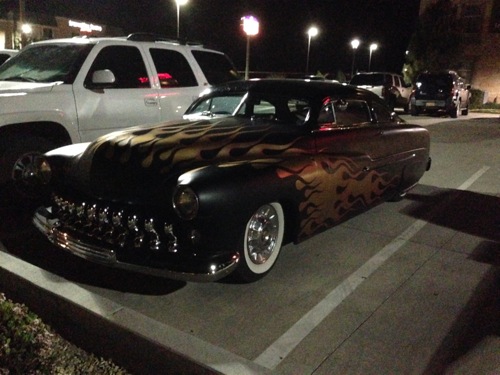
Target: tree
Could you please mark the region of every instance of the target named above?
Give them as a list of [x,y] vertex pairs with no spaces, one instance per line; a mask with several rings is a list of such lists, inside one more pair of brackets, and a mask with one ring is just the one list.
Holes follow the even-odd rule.
[[410,82],[414,80],[418,74],[423,71],[437,71],[451,69],[458,69],[463,61],[463,50],[461,47],[457,8],[451,0],[438,0],[427,7],[420,17],[417,27],[410,40],[406,62],[404,68],[405,80]]

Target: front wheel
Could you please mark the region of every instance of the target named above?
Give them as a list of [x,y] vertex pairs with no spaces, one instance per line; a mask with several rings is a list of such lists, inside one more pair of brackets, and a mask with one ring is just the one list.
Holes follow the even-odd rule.
[[275,264],[280,252],[283,240],[285,224],[284,213],[282,207],[279,203],[274,202],[259,207],[252,215],[249,219],[244,229],[243,239],[240,250],[240,263],[233,276],[237,281],[246,283],[253,282],[261,278],[267,274]]
[[4,182],[0,188],[1,192],[0,207],[17,206],[15,207],[36,205],[48,196],[48,192],[47,181],[38,181],[38,179],[45,176],[42,154],[43,153],[56,147],[54,143],[47,139],[39,137],[21,137],[9,140],[5,143],[8,147],[2,156],[0,174]]

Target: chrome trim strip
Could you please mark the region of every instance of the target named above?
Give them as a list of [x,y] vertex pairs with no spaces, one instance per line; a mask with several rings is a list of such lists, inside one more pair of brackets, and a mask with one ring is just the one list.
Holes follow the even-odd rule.
[[53,218],[51,212],[45,207],[39,207],[34,214],[32,221],[36,228],[41,232],[54,244],[60,248],[69,252],[75,255],[94,262],[135,272],[178,280],[184,281],[207,282],[216,281],[230,274],[237,267],[239,260],[237,253],[226,263],[211,266],[213,271],[202,274],[172,271],[167,269],[159,269],[120,262],[117,260],[115,251],[82,242],[70,234],[58,229],[59,223],[58,219]]

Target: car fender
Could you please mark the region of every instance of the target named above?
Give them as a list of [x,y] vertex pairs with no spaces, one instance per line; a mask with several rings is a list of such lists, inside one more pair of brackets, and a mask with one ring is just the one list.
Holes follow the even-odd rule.
[[[178,178],[179,185],[189,185],[199,198],[199,213],[193,225],[216,235],[220,227],[225,230],[217,235],[236,240],[252,214],[261,206],[268,203],[277,202],[281,204],[285,213],[285,219],[290,235],[296,231],[298,216],[298,206],[301,201],[301,193],[295,186],[296,178],[287,178],[285,171],[286,165],[293,161],[286,159],[267,159],[212,165],[186,172]],[[294,158],[293,162],[299,164],[307,162],[305,157]]]

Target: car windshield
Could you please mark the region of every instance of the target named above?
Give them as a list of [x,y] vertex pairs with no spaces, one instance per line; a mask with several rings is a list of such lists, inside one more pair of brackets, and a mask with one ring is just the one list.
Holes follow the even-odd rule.
[[90,44],[62,44],[39,45],[27,48],[0,66],[0,80],[5,81],[13,81],[36,82],[47,83],[59,81],[70,84],[74,81],[76,75],[88,54],[94,45]]
[[204,99],[200,99],[189,108],[184,116],[185,119],[193,120],[204,118],[235,116],[248,118],[254,120],[271,120],[275,122],[292,123],[299,125],[305,124],[310,118],[311,105],[309,100],[300,96],[253,92],[242,92],[238,93],[232,92],[233,93],[218,94]]
[[184,118],[187,119],[222,117],[233,115],[245,96],[245,93],[234,93],[232,94],[218,96],[214,96],[194,103],[185,113]]
[[383,74],[358,74],[353,77],[350,83],[350,84],[355,85],[380,86],[385,84],[386,76]]

